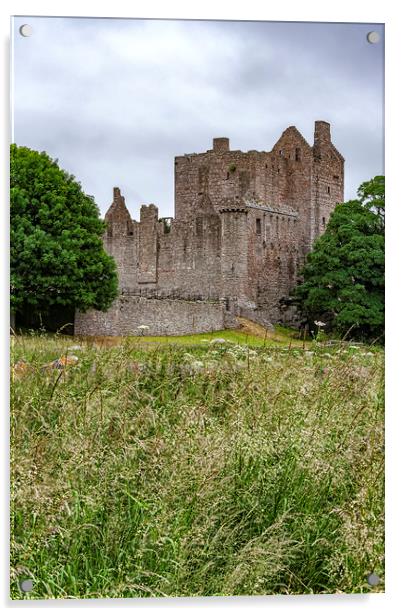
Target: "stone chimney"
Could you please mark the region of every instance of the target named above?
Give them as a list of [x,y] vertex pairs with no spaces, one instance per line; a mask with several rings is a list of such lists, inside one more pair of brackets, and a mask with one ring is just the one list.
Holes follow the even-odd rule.
[[213,141],[213,151],[220,152],[225,152],[229,151],[229,139],[225,137],[221,137],[219,138],[214,138]]
[[324,121],[315,121],[314,144],[317,145],[321,145],[326,144],[331,142],[331,138],[330,125],[328,122]]

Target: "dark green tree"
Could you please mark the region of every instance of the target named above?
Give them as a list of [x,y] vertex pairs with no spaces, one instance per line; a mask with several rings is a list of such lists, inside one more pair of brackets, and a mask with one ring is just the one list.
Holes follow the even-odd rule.
[[383,176],[376,176],[371,180],[362,184],[358,191],[358,199],[337,205],[331,216],[324,234],[317,239],[302,271],[303,282],[296,288],[295,295],[300,305],[301,310],[311,326],[316,321],[326,322],[326,328],[344,334],[352,327],[352,336],[367,339],[379,337],[384,334],[384,228],[385,184]]
[[11,247],[10,252],[11,310],[47,314],[54,306],[85,311],[90,308],[106,310],[117,295],[118,282],[114,260],[103,250],[102,237],[105,227],[99,216],[99,211],[92,197],[84,194],[80,185],[73,176],[58,167],[57,160],[53,160],[46,154],[12,144],[10,159],[10,190],[11,218],[10,231]]

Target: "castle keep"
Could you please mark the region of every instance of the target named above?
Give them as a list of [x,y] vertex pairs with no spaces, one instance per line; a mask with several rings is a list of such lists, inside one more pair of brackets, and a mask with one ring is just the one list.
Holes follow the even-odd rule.
[[139,222],[132,219],[119,189],[114,187],[113,202],[106,214],[107,229],[104,238],[105,249],[116,260],[121,294],[108,312],[90,311],[76,314],[75,333],[86,335],[119,335],[138,334],[145,325],[149,335],[178,334],[218,330],[236,326],[236,316],[244,316],[265,325],[279,321],[289,323],[295,318],[294,309],[285,303],[296,283],[297,275],[315,239],[322,233],[335,205],[343,200],[344,174],[344,159],[331,142],[330,124],[319,120],[315,124],[314,142],[311,147],[294,126],[288,127],[270,152],[230,150],[228,138],[214,138],[212,150],[175,157],[175,218],[159,218],[157,206],[141,205]]

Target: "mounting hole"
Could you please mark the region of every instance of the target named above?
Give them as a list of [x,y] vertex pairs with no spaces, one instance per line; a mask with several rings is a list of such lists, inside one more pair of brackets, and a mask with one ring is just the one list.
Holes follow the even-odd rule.
[[33,33],[33,27],[28,24],[24,24],[20,26],[19,31],[22,36],[26,37],[30,37]]
[[375,31],[372,31],[367,34],[367,39],[369,43],[374,44],[378,43],[380,40],[380,35],[379,33]]
[[31,592],[33,588],[33,581],[30,579],[25,579],[20,582],[20,589],[24,592]]
[[380,583],[380,579],[378,575],[374,573],[372,573],[367,576],[367,581],[370,586],[376,586]]

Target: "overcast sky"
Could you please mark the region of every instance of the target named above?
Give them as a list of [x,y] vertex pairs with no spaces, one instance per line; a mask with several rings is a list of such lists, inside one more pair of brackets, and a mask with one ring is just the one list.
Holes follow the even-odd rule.
[[[113,186],[120,186],[133,217],[138,219],[140,204],[155,203],[163,216],[174,215],[174,156],[211,149],[213,137],[229,136],[231,149],[269,151],[287,126],[296,125],[309,143],[313,142],[314,120],[325,120],[331,123],[333,142],[345,158],[345,198],[353,198],[360,183],[384,172],[383,89],[384,31],[382,26],[365,24],[318,24],[263,22],[174,21],[20,17],[14,19],[14,115],[13,140],[20,145],[47,152],[80,181],[85,192],[93,195],[103,215],[111,203]],[[33,26],[33,36],[24,38],[19,33],[19,26],[27,23]],[[368,44],[366,34],[375,30],[382,36],[379,44]]]

